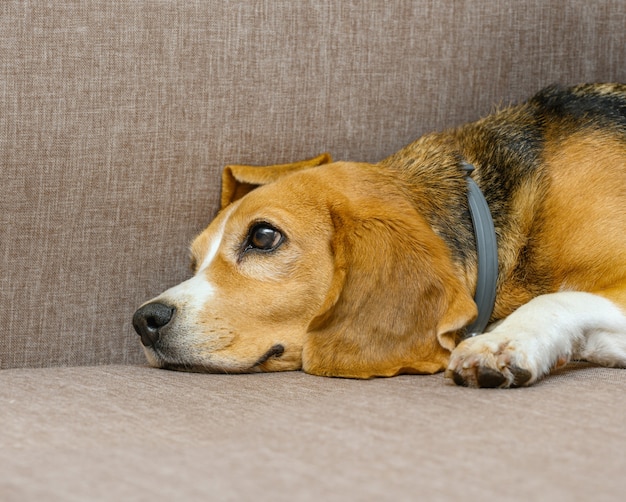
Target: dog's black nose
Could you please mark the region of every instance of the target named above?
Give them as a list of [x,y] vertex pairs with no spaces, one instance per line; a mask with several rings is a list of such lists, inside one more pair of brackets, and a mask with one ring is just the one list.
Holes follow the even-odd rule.
[[171,320],[176,308],[157,302],[153,302],[140,307],[133,316],[133,326],[136,332],[140,335],[142,344],[147,347],[152,346],[158,341],[162,328],[166,326]]

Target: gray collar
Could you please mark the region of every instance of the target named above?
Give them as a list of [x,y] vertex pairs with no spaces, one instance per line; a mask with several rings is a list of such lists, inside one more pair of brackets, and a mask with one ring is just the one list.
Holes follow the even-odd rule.
[[474,300],[478,309],[478,316],[472,324],[466,327],[466,337],[472,337],[483,333],[488,323],[494,308],[498,273],[498,253],[495,229],[488,204],[482,192],[471,176],[474,166],[464,161],[462,167],[466,173],[468,186],[468,196],[469,210],[474,230],[476,244],[478,267],[478,276]]

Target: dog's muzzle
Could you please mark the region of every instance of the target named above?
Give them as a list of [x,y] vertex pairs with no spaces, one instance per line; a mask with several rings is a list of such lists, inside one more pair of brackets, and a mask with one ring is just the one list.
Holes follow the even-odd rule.
[[175,308],[165,304],[157,302],[151,302],[140,307],[135,313],[132,321],[135,331],[140,335],[142,344],[146,347],[150,347],[155,345],[159,339],[164,328],[169,324],[173,317],[175,312]]

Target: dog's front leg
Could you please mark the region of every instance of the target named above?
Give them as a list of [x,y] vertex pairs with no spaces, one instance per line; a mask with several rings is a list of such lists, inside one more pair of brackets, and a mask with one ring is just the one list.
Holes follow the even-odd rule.
[[626,366],[626,316],[612,301],[594,294],[581,292],[561,292],[540,296],[523,305],[489,332],[466,340],[459,344],[452,353],[446,375],[460,385],[480,387],[515,387],[531,384],[547,374],[554,368],[565,364],[571,359],[585,358],[594,361],[594,352],[591,348],[598,345],[598,339],[609,340],[612,345],[608,355],[604,354],[605,364],[613,366]]

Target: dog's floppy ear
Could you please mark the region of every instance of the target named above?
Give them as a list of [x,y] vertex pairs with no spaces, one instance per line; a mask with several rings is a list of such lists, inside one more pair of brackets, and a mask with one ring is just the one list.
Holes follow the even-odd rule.
[[263,185],[276,181],[287,174],[300,170],[325,164],[332,162],[331,154],[324,153],[316,157],[309,159],[286,164],[263,166],[237,165],[229,165],[224,168],[222,176],[221,209],[223,209],[231,203],[239,199],[257,187]]
[[445,369],[451,351],[455,345],[455,333],[475,318],[477,309],[467,289],[456,276],[448,248],[420,215],[411,206],[401,207],[379,201],[375,208],[356,216],[344,210],[332,210],[335,232],[332,244],[335,261],[335,274],[328,297],[319,314],[310,325],[303,349],[303,370],[322,375],[361,378],[396,375],[402,373],[433,373]]

